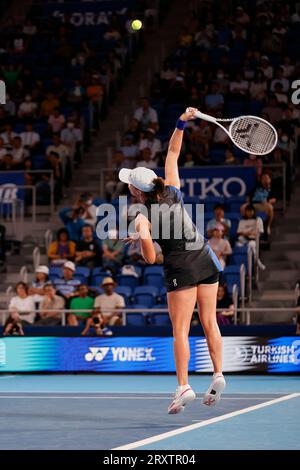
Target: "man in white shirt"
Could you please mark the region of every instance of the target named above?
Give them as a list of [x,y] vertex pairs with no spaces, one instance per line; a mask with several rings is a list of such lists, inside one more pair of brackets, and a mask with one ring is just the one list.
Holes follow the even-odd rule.
[[116,285],[113,279],[109,277],[105,277],[101,285],[104,290],[104,293],[96,297],[94,305],[94,308],[99,310],[103,317],[105,325],[122,325],[122,312],[117,310],[125,307],[125,303],[124,298],[120,295],[114,292],[115,285]]
[[141,153],[142,155],[142,160],[137,163],[136,167],[145,167],[151,169],[153,169],[157,167],[156,163],[151,157],[151,150],[147,147],[143,149]]
[[12,155],[15,162],[22,162],[25,158],[29,156],[29,152],[23,147],[22,140],[20,136],[15,136],[12,142],[12,148],[10,152]]
[[54,133],[60,132],[64,126],[65,122],[65,118],[63,114],[60,113],[59,108],[54,108],[53,113],[51,113],[48,119],[48,123],[51,131]]
[[249,88],[249,82],[245,80],[243,80],[243,76],[241,73],[237,73],[236,76],[236,80],[230,83],[229,89],[231,94],[236,95],[246,96]]
[[273,77],[273,72],[274,74],[273,68],[270,64],[269,59],[267,56],[262,56],[261,59],[261,64],[260,69],[264,74],[267,80],[271,80]]
[[161,143],[159,139],[155,138],[155,130],[152,128],[147,128],[145,138],[140,141],[139,146],[139,150],[141,151],[146,148],[149,148],[151,153],[151,159],[154,160],[157,156],[158,153],[162,151],[162,147]]
[[33,324],[35,319],[35,303],[34,296],[28,294],[28,285],[22,282],[19,282],[16,287],[16,296],[12,297],[10,301],[8,309],[12,314],[12,312],[17,313],[21,320],[22,320],[22,324]]
[[32,101],[32,97],[30,95],[26,95],[24,100],[20,105],[18,111],[18,117],[22,119],[23,119],[36,116],[37,107],[37,103],[36,103]]
[[40,136],[37,132],[33,131],[33,127],[32,123],[27,123],[25,126],[25,131],[20,134],[23,146],[30,151],[31,150],[33,150],[39,145],[40,141]]
[[94,227],[97,221],[97,216],[96,214],[97,210],[97,206],[93,204],[93,198],[91,193],[86,192],[81,195],[79,205],[84,208],[84,212],[81,216],[82,219],[88,224],[93,226]]
[[52,145],[48,146],[46,150],[46,155],[48,156],[51,152],[55,152],[59,155],[63,170],[63,174],[65,174],[65,172],[68,156],[69,158],[69,151],[68,147],[64,144],[62,142],[60,138],[60,135],[56,133],[56,134],[53,135],[53,141]]
[[276,76],[271,82],[271,84],[270,89],[272,93],[273,91],[274,93],[276,84],[281,83],[282,85],[282,90],[285,94],[286,93],[289,91],[289,80],[286,78],[284,78],[284,70],[280,67],[279,67],[276,72]]
[[3,140],[5,145],[6,144],[12,145],[13,138],[18,135],[18,134],[14,132],[11,124],[6,124],[5,126],[5,130],[0,136]]
[[66,128],[62,129],[61,134],[61,140],[69,149],[71,157],[74,158],[75,154],[79,152],[80,152],[80,148],[82,141],[82,133],[80,128],[75,126],[74,122],[72,120],[68,120]]
[[137,108],[134,114],[134,118],[140,123],[142,130],[144,130],[151,126],[157,130],[158,128],[158,118],[156,110],[150,106],[150,103],[149,98],[145,97],[141,99],[141,104],[139,108]]

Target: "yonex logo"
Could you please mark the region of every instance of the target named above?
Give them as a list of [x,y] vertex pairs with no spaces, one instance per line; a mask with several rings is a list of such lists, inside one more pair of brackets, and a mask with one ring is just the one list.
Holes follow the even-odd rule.
[[110,348],[108,347],[99,348],[97,347],[92,347],[88,349],[91,351],[85,354],[85,360],[88,362],[92,362],[90,361],[96,360],[97,362],[101,362],[106,356],[109,351]]

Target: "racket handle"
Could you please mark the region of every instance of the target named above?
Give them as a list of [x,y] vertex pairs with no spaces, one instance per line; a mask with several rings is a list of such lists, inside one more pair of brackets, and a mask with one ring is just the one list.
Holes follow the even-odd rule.
[[198,110],[195,114],[196,117],[204,120],[209,122],[216,123],[216,118],[215,118],[212,116],[206,114],[199,111]]

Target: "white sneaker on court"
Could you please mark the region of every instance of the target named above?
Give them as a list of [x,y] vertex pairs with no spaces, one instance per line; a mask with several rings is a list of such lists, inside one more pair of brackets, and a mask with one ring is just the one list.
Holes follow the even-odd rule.
[[222,373],[217,373],[213,375],[213,377],[212,382],[210,386],[204,396],[202,400],[202,403],[208,406],[214,406],[217,404],[226,385],[225,379]]
[[189,384],[182,386],[178,386],[176,389],[175,396],[171,404],[168,408],[168,414],[176,414],[184,410],[185,406],[196,398],[196,396]]

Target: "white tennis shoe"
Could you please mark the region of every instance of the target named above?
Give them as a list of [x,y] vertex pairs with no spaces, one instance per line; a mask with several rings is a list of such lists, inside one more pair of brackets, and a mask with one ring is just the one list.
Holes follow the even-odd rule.
[[171,404],[168,409],[168,414],[176,414],[184,410],[185,406],[196,398],[196,396],[190,385],[186,384],[188,385],[182,386],[178,386],[176,389],[175,396]]
[[215,406],[219,401],[222,393],[225,388],[226,384],[223,374],[219,373],[213,375],[212,383],[211,384],[204,396],[202,400],[202,404],[209,406]]

